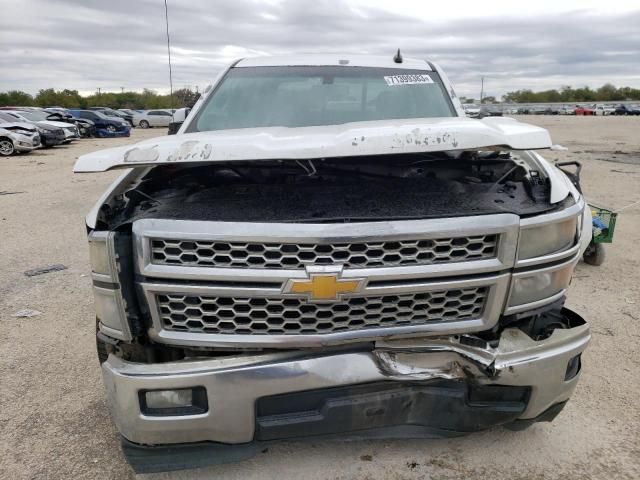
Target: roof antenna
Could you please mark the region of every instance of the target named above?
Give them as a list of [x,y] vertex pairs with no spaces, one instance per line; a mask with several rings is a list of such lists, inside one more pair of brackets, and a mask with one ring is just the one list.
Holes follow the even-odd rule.
[[172,119],[174,114],[173,109],[173,103],[172,72],[171,60],[170,47],[170,39],[169,30],[168,13],[167,0],[164,0],[165,12],[166,30],[167,44],[168,60],[169,70],[170,92],[170,108]]
[[396,63],[401,63],[403,62],[403,58],[401,54],[399,47],[396,54],[393,58],[393,61]]

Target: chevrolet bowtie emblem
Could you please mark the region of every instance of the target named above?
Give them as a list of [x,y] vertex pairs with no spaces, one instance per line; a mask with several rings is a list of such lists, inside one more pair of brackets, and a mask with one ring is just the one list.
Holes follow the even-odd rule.
[[302,295],[307,297],[309,301],[322,302],[328,302],[340,300],[343,294],[351,294],[360,291],[364,283],[364,279],[340,279],[340,273],[309,273],[309,280],[304,280],[292,279],[288,280],[283,289],[283,293],[288,294]]

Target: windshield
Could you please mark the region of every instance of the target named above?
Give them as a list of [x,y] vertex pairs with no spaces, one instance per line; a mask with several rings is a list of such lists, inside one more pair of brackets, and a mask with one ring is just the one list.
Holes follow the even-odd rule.
[[447,117],[455,116],[455,111],[437,73],[429,71],[387,68],[310,66],[306,67],[247,67],[231,69],[199,112],[187,131],[192,132],[244,128],[267,127],[297,127],[335,125],[351,122],[396,119]]
[[43,121],[47,119],[48,114],[42,112],[30,111],[23,111],[19,113],[23,117],[31,121]]

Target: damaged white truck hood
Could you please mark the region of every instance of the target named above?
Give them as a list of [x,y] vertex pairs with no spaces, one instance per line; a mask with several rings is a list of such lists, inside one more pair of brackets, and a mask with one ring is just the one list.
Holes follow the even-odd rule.
[[480,120],[461,117],[449,118],[369,121],[327,126],[289,128],[279,127],[240,129],[193,133],[155,138],[127,146],[108,149],[81,156],[74,166],[74,172],[98,172],[118,168],[147,167],[161,164],[284,159],[309,159],[476,149],[495,147],[517,150],[543,149],[551,147],[551,140],[547,130],[504,117],[491,117]]

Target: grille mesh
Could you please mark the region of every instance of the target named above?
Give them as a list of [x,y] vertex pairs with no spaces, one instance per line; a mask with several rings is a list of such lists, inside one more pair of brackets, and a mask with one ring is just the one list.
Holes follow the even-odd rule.
[[206,267],[222,267],[272,269],[303,269],[305,265],[342,264],[347,268],[363,268],[444,263],[494,258],[496,254],[498,239],[498,235],[479,235],[439,239],[428,239],[359,243],[325,244],[281,243],[250,243],[219,241],[198,241],[159,239],[151,239],[151,260],[153,264],[168,265]]
[[239,298],[176,294],[157,294],[156,299],[162,324],[166,330],[199,333],[224,334],[281,335],[296,334],[324,334],[373,328],[419,325],[435,322],[471,319],[480,317],[483,311],[487,294],[488,287],[473,288],[371,297],[350,297],[338,302],[326,304],[313,304],[297,298]]

